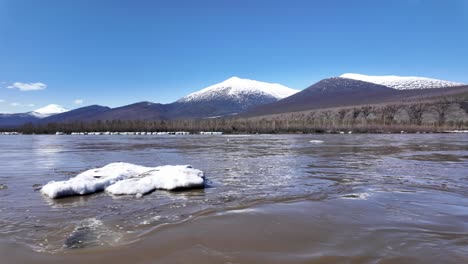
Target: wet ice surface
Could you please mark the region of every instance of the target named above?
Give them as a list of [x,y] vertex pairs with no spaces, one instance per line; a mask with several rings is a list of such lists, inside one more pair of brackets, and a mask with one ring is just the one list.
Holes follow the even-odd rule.
[[[399,228],[398,222],[413,223],[416,227],[406,231],[421,240],[421,229],[445,239],[435,241],[433,247],[446,247],[457,252],[459,245],[467,245],[468,200],[468,136],[439,134],[394,135],[284,135],[218,136],[20,136],[0,137],[1,160],[0,183],[9,187],[0,191],[0,232],[2,240],[22,244],[42,252],[64,252],[76,247],[116,246],[140,240],[163,224],[184,222],[212,212],[218,214],[234,209],[242,211],[254,204],[264,204],[295,200],[312,200],[320,204],[335,201],[342,203],[359,203],[369,210],[361,210],[371,230],[375,213],[385,211],[388,228]],[[105,193],[51,200],[41,194],[36,187],[53,180],[66,180],[86,170],[121,161],[150,167],[166,165],[190,164],[206,173],[207,189],[176,192],[156,191],[136,200],[134,196],[112,196]],[[336,218],[349,213],[337,206]],[[82,226],[90,219],[99,225],[92,227]],[[310,141],[323,142],[317,145]]]

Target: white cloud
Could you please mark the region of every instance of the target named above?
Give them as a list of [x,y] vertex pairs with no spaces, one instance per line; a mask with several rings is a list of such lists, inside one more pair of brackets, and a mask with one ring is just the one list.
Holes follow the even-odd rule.
[[35,83],[26,83],[16,82],[9,86],[7,86],[7,88],[12,89],[18,89],[21,91],[29,91],[42,90],[47,88],[47,85],[43,83],[39,82]]
[[3,99],[0,99],[0,103],[2,103],[7,102]]
[[28,104],[21,103],[17,102],[12,102],[8,104],[13,107],[33,107],[36,105],[32,103]]
[[73,101],[74,104],[79,105],[83,104],[84,102],[84,100],[82,99],[77,99]]

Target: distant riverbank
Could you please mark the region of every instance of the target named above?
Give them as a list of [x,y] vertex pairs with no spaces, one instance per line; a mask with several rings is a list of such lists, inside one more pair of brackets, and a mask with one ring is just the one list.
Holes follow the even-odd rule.
[[60,123],[28,123],[20,127],[0,129],[6,132],[16,132],[26,134],[54,134],[58,132],[66,134],[79,133],[151,133],[187,133],[196,134],[202,132],[218,132],[226,134],[298,134],[323,133],[439,133],[468,130],[468,102],[463,95],[455,98],[445,97],[435,100],[426,100],[397,103],[390,103],[342,107],[283,113],[260,116],[250,116],[243,114],[237,116],[200,119],[174,120],[101,120],[90,122],[72,121]]
[[[253,135],[261,133],[236,133],[212,132],[191,132],[185,131],[163,132],[112,132],[108,131],[102,132],[64,132],[58,131],[54,133],[27,133],[12,131],[10,132],[0,132],[0,135],[51,135],[92,136],[100,135],[105,136],[125,136],[136,135],[157,136],[172,135],[176,136],[189,135],[200,135],[204,136],[209,135]],[[271,134],[311,134],[426,134],[431,133],[435,134],[440,133],[450,133],[459,134],[468,133],[468,130],[442,130],[432,131],[424,128],[420,129],[414,127],[404,130],[398,130],[406,127],[399,127],[389,131],[383,130],[367,131],[363,131],[359,129],[355,130],[339,131],[341,130],[333,131],[325,131],[319,130],[305,133],[303,132],[285,132],[265,133],[260,134]]]

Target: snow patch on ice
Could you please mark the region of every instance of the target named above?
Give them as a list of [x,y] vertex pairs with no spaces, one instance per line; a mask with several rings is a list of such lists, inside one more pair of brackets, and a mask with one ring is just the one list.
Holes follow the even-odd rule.
[[[120,163],[112,163],[100,168],[88,170],[68,180],[64,181],[50,182],[41,188],[41,193],[51,198],[59,198],[68,196],[83,195],[99,192],[123,180],[124,182],[109,190],[110,193],[119,194],[144,194],[149,192],[152,187],[152,190],[159,188],[170,190],[180,187],[192,187],[196,185],[201,185],[204,181],[203,172],[192,168],[188,165],[151,167],[147,167],[128,163],[118,162]],[[142,186],[145,184],[151,184],[148,186]],[[131,181],[125,181],[131,179]]]
[[106,188],[106,191],[115,195],[134,195],[139,194],[143,195],[158,189],[168,190],[172,190],[180,188],[196,188],[203,187],[204,183],[204,177],[203,172],[186,165],[179,165],[177,166],[161,166],[148,171],[140,175],[136,178],[133,178],[120,181]]

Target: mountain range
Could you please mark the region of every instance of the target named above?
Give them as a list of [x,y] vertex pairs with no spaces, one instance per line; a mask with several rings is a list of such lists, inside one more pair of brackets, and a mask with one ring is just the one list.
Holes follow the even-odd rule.
[[28,122],[40,124],[75,122],[73,121],[90,122],[100,120],[157,120],[192,119],[213,118],[238,115],[243,116],[255,116],[323,108],[391,102],[399,102],[413,98],[433,97],[468,92],[468,86],[461,83],[421,77],[379,76],[371,76],[352,73],[348,73],[337,77],[327,78],[316,83],[301,91],[289,88],[283,85],[233,77],[190,94],[170,104],[162,104],[150,102],[141,102],[115,108],[96,105],[88,106],[76,109],[70,111],[58,105],[49,105],[31,112],[15,114],[0,114],[0,127],[11,127],[20,126]]

